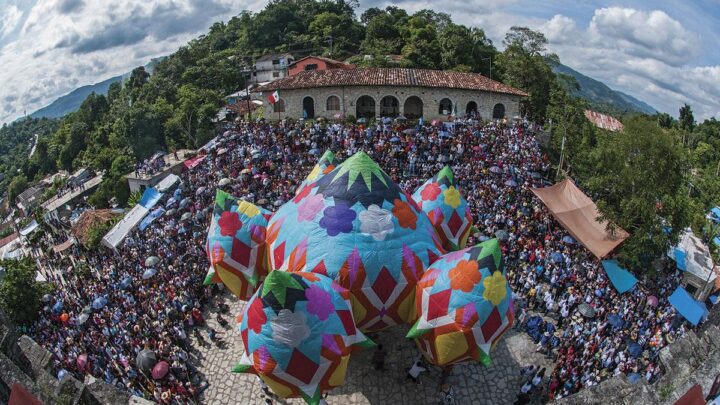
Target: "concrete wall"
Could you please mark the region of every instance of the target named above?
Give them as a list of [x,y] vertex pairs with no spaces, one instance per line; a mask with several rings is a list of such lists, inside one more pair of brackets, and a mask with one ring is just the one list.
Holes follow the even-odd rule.
[[[456,105],[458,115],[465,114],[467,104],[472,101],[478,105],[477,110],[482,118],[492,118],[494,105],[501,102],[505,107],[505,116],[509,118],[519,115],[519,105],[520,97],[513,95],[480,91],[439,88],[392,86],[348,86],[346,87],[322,87],[306,89],[284,90],[278,91],[285,104],[285,111],[278,114],[267,100],[268,92],[263,92],[265,117],[270,120],[289,118],[299,119],[303,117],[303,99],[309,96],[314,100],[315,118],[320,117],[331,119],[336,115],[344,112],[345,116],[350,115],[357,116],[357,102],[360,97],[366,95],[371,97],[375,102],[375,116],[380,117],[381,102],[382,98],[389,95],[396,97],[399,103],[400,114],[404,115],[405,101],[412,96],[418,96],[423,101],[423,115],[426,120],[447,118],[447,115],[439,114],[439,106],[442,99],[447,98],[451,100],[453,109]],[[326,111],[326,99],[332,95],[337,96],[340,100],[340,111]]]

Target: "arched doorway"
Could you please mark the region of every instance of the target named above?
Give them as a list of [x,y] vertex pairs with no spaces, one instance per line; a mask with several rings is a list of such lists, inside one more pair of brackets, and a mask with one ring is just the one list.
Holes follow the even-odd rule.
[[389,95],[382,98],[380,102],[381,105],[380,110],[380,117],[389,117],[394,118],[400,115],[399,102],[397,98],[393,96]]
[[439,106],[438,114],[441,115],[450,115],[452,112],[452,103],[450,99],[446,98],[445,98],[440,101]]
[[310,119],[311,119],[315,118],[314,103],[314,99],[308,96],[303,99],[302,105],[303,103],[303,118]]
[[371,118],[375,117],[375,101],[371,96],[364,95],[359,98],[356,103],[356,114],[357,118]]
[[494,106],[493,111],[493,119],[500,119],[504,118],[505,114],[505,106],[501,103],[499,103]]
[[467,103],[466,110],[466,114],[469,115],[476,114],[478,111],[478,107],[476,102],[475,101],[471,101]]
[[403,113],[406,118],[411,119],[419,119],[423,114],[423,102],[419,97],[415,96],[411,96],[405,100],[404,105]]

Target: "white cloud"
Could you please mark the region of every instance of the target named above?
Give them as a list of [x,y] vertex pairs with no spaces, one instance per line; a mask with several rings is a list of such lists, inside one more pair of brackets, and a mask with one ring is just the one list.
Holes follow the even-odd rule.
[[113,76],[128,72],[133,68],[148,63],[152,58],[169,54],[192,39],[206,32],[214,22],[228,19],[246,9],[257,10],[265,5],[259,0],[236,1],[230,0],[118,0],[111,2],[103,0],[39,0],[29,9],[24,10],[25,16],[12,10],[14,6],[7,7],[0,19],[0,36],[7,32],[16,32],[0,49],[0,82],[4,83],[0,90],[0,122],[11,121],[26,112],[30,113],[80,86],[99,82]]
[[657,10],[648,12],[627,8],[610,7],[596,10],[589,26],[588,31],[596,42],[607,45],[612,45],[630,55],[660,59],[669,64],[684,65],[693,55],[697,39],[684,28],[678,21],[673,19],[664,12]]
[[540,29],[545,35],[549,42],[556,43],[564,43],[568,41],[577,33],[577,29],[575,21],[568,17],[561,15],[556,15],[548,21],[543,24]]
[[17,6],[13,5],[8,5],[3,11],[2,15],[0,15],[0,40],[6,37],[16,29],[21,19],[23,13]]
[[624,8],[602,8],[596,10],[587,28],[577,27],[574,20],[558,14],[537,28],[546,33],[549,40],[549,49],[559,55],[562,62],[587,75],[603,82],[611,87],[633,95],[660,110],[677,116],[679,107],[684,103],[692,104],[697,120],[717,116],[720,109],[720,88],[717,84],[720,77],[720,66],[707,66],[693,67],[688,64],[695,56],[697,38],[681,24],[661,11],[641,11]]

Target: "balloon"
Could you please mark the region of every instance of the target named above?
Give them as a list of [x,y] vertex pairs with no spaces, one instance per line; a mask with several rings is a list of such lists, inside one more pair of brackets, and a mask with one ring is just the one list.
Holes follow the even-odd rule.
[[496,239],[491,239],[475,246],[443,256],[430,267],[418,284],[416,302],[419,318],[408,333],[407,338],[414,338],[423,355],[434,364],[442,366],[468,361],[478,361],[489,365],[491,348],[513,323],[514,313],[509,284],[505,277],[499,245]]
[[217,190],[214,211],[208,234],[206,248],[211,264],[220,279],[231,292],[241,299],[245,300],[249,298],[267,273],[265,250],[265,237],[267,221],[270,216],[269,212],[248,202],[236,198],[221,190]]
[[414,320],[414,288],[427,266],[444,253],[440,240],[428,218],[409,195],[401,190],[383,170],[364,152],[358,152],[315,182],[307,185],[292,199],[279,208],[268,223],[267,237],[269,268],[294,272],[307,271],[329,276],[353,294],[353,312],[359,328],[364,331],[375,331]]
[[60,316],[60,320],[63,322],[67,322],[69,319],[69,315],[66,313],[62,313]]
[[262,286],[246,304],[241,315],[239,328],[244,348],[243,358],[233,371],[257,374],[277,395],[284,398],[303,397],[308,403],[315,404],[319,401],[322,393],[344,383],[345,375],[351,352],[374,344],[356,328],[351,309],[349,292],[327,277],[311,273],[292,273],[273,271],[267,277]]
[[473,220],[469,205],[456,186],[453,173],[449,167],[445,166],[442,170],[418,188],[414,193],[412,197],[429,217],[442,241],[444,248],[449,251],[461,249],[465,247],[473,225]]

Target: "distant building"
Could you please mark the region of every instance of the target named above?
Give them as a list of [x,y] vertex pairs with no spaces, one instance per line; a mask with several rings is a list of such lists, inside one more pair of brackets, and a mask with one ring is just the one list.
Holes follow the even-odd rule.
[[303,71],[314,70],[348,69],[354,69],[356,66],[352,64],[345,63],[340,61],[318,56],[307,56],[296,61],[291,64],[288,69],[288,75],[293,76]]
[[189,155],[193,155],[195,151],[191,150],[178,150],[176,153],[179,158],[175,159],[175,154],[171,153],[162,156],[164,164],[162,169],[150,173],[138,172],[136,171],[124,176],[128,181],[130,192],[142,192],[149,187],[153,187],[170,174],[180,175],[184,168],[184,162],[189,159]]
[[253,83],[269,82],[283,78],[288,75],[288,68],[294,61],[294,57],[288,53],[281,54],[272,54],[266,55],[256,60],[252,78],[249,80]]
[[613,117],[605,114],[590,110],[585,110],[584,113],[587,119],[597,127],[603,129],[614,132],[621,131],[625,128],[620,121]]
[[[382,68],[357,68],[303,71],[260,87],[256,90],[262,92],[266,119],[298,118],[337,118],[352,115],[358,118],[391,117],[403,116],[409,119],[423,117],[427,120],[436,119],[446,119],[451,116],[464,116],[469,113],[474,113],[485,119],[514,118],[519,115],[519,103],[521,98],[528,95],[524,92],[488,78],[480,74],[420,69]],[[281,99],[272,105],[266,97],[277,90]]]
[[45,188],[39,184],[25,190],[17,197],[16,204],[18,208],[22,211],[24,215],[28,215],[35,206],[39,204]]

